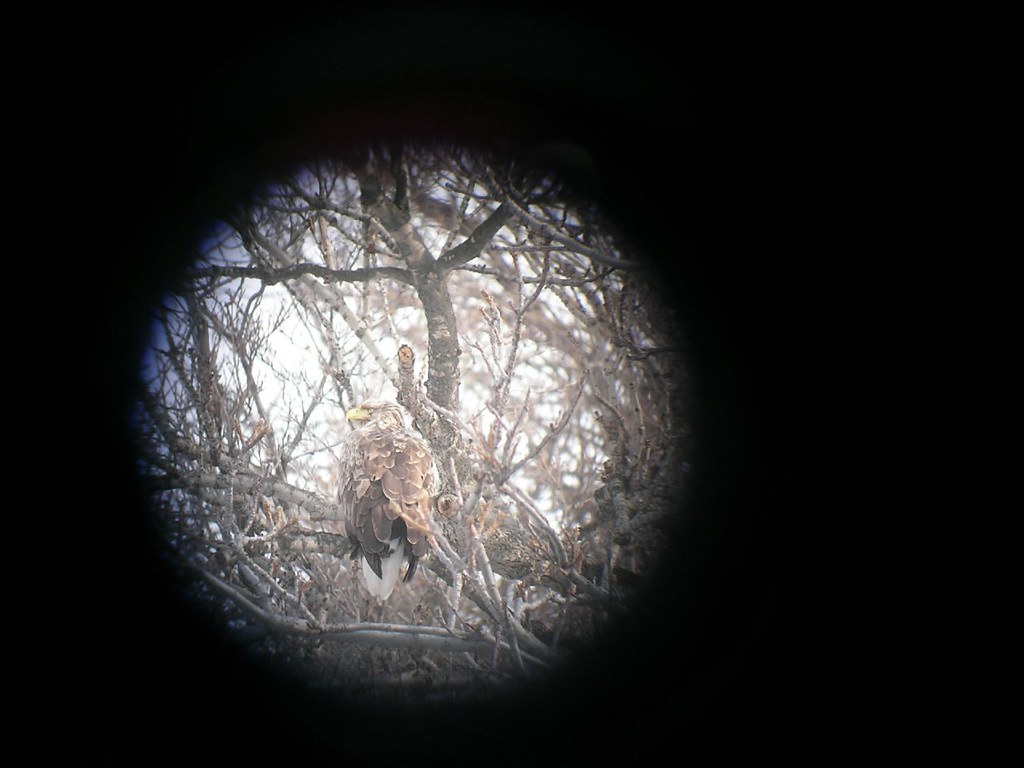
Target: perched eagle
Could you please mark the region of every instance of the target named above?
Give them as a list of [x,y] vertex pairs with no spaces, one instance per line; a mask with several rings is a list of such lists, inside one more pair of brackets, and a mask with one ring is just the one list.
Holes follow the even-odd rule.
[[398,582],[403,562],[409,561],[403,581],[408,582],[414,576],[418,561],[429,549],[428,535],[432,513],[432,500],[437,482],[430,448],[424,440],[406,429],[402,410],[397,404],[381,401],[368,401],[346,413],[346,418],[357,427],[347,434],[341,445],[339,500],[347,534],[353,546],[352,558],[362,558],[362,574],[368,591],[382,601],[388,598]]

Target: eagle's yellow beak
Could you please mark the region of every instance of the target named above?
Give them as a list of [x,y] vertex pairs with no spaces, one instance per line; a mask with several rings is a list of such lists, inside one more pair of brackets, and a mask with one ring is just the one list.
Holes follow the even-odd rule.
[[346,414],[346,419],[350,421],[363,421],[369,419],[370,413],[367,409],[360,407],[356,407],[349,410]]

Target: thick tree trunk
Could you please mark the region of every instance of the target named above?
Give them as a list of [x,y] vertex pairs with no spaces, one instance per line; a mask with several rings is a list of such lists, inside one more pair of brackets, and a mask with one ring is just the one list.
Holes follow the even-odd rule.
[[378,176],[368,161],[364,157],[355,171],[360,183],[361,203],[365,212],[377,218],[392,237],[406,263],[423,308],[428,330],[428,377],[426,387],[428,397],[435,403],[447,409],[457,410],[460,379],[459,362],[461,351],[458,341],[456,318],[447,287],[447,279],[451,269],[476,257],[501,227],[512,217],[513,209],[507,204],[500,205],[466,240],[438,258],[434,257],[424,243],[418,231],[410,223],[405,194],[404,175],[398,169],[398,189],[399,204],[388,199],[383,193]]

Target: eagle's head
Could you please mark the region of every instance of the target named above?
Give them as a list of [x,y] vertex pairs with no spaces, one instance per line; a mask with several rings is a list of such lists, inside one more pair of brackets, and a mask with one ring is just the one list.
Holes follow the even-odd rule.
[[394,403],[376,400],[369,400],[356,407],[349,410],[346,414],[346,419],[351,422],[358,428],[371,424],[398,429],[404,429],[405,425],[404,415],[401,407]]

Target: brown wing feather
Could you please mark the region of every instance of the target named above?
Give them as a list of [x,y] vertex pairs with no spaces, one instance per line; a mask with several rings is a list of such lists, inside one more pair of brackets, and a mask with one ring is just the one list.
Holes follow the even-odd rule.
[[392,518],[388,515],[389,507],[380,505],[373,508],[371,514],[372,529],[374,537],[383,544],[390,541],[392,537]]

